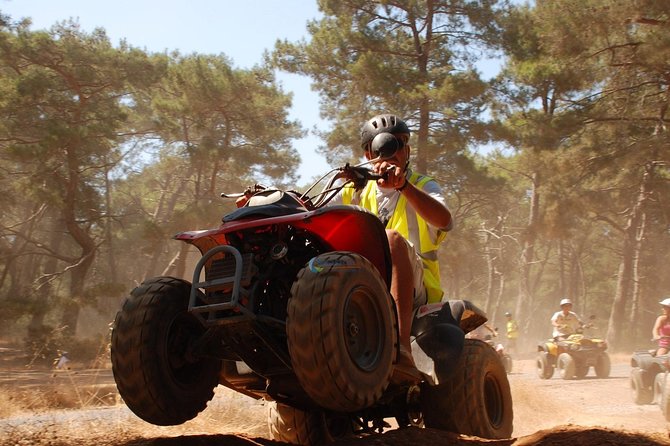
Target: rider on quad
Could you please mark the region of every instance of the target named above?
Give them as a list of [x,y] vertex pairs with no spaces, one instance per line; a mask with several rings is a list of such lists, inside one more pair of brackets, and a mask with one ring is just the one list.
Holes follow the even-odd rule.
[[395,301],[398,313],[400,356],[394,371],[393,380],[398,382],[419,381],[420,377],[411,354],[410,335],[414,312],[421,304],[440,302],[443,294],[441,286],[437,250],[439,245],[453,225],[452,217],[438,184],[435,180],[410,169],[410,130],[404,121],[391,114],[381,114],[370,119],[361,127],[361,144],[365,158],[373,165],[373,171],[384,175],[383,179],[369,181],[361,187],[345,187],[333,203],[358,205],[376,214],[385,226],[393,265],[390,291]]
[[655,355],[666,355],[670,350],[670,296],[659,302],[663,309],[663,314],[657,317],[652,332],[652,340],[657,341],[658,343],[658,348]]
[[556,341],[565,339],[570,335],[576,333],[584,324],[575,312],[571,311],[573,304],[571,300],[567,298],[563,298],[560,302],[561,310],[557,312],[552,316],[551,321],[553,327],[553,331],[552,335]]
[[[510,438],[513,428],[513,409],[510,389],[503,362],[485,342],[464,338],[466,334],[488,320],[485,313],[467,300],[442,299],[436,251],[452,221],[436,182],[408,170],[409,128],[393,115],[380,115],[363,125],[362,136],[367,162],[334,168],[303,193],[255,184],[243,192],[221,195],[247,203],[224,217],[216,228],[180,232],[173,238],[196,247],[201,255],[192,272],[192,280],[165,276],[149,278],[131,292],[114,319],[110,347],[113,374],[122,399],[141,419],[157,425],[177,425],[194,418],[205,409],[220,384],[249,397],[268,400],[268,425],[273,439],[304,446],[317,446],[340,439],[382,431],[391,417],[399,427],[420,426],[491,439]],[[341,205],[330,203],[336,196]]]

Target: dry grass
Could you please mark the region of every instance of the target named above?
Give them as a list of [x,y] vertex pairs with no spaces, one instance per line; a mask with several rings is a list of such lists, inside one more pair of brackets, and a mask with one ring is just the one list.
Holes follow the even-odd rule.
[[37,356],[15,342],[12,346],[3,341],[0,346],[0,445],[8,444],[17,445],[28,444],[33,445],[88,444],[98,446],[110,444],[121,444],[127,439],[157,438],[199,434],[239,433],[258,437],[267,436],[266,409],[262,401],[257,401],[223,387],[218,387],[208,408],[191,421],[178,426],[155,426],[142,421],[125,406],[117,391],[111,371],[108,342],[90,343],[86,359],[76,360],[84,355],[71,354],[72,361],[62,368],[56,368],[57,358],[35,361]]
[[147,439],[151,445],[154,439],[179,438],[189,436],[226,434],[245,435],[251,437],[268,437],[266,408],[262,401],[257,401],[222,387],[218,387],[207,409],[192,420],[177,426],[154,426],[143,421],[136,416],[123,404],[104,408],[90,408],[73,411],[52,410],[37,414],[33,413],[15,414],[4,420],[0,419],[0,444],[60,445],[71,444],[94,445],[144,444],[143,439]]
[[18,344],[9,345],[4,341],[0,350],[0,419],[43,412],[55,409],[82,409],[94,406],[106,406],[118,404],[120,400],[111,374],[108,341],[92,343],[89,347],[88,359],[81,361],[69,361],[65,367],[56,368],[58,357],[36,362],[35,352]]
[[81,385],[74,382],[68,383],[48,384],[22,387],[2,385],[0,393],[0,419],[28,413],[39,413],[55,409],[82,409],[99,406],[106,406],[118,404],[120,400],[114,384],[103,384]]

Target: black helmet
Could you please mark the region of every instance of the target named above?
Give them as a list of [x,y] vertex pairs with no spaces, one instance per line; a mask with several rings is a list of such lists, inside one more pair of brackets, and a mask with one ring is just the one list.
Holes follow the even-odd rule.
[[509,312],[507,312],[506,311],[505,316],[510,317],[511,315],[511,313]]
[[382,133],[388,133],[396,135],[406,135],[403,141],[406,143],[410,135],[410,131],[405,122],[394,115],[390,114],[382,114],[374,117],[364,124],[361,129],[361,147],[365,150],[367,150],[374,137]]

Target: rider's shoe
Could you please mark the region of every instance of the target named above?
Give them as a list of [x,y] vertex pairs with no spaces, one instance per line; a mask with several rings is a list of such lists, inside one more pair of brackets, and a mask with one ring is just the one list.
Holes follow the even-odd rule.
[[391,382],[398,385],[417,384],[422,381],[422,374],[417,368],[410,352],[405,348],[402,345],[399,350],[399,355],[397,363],[394,365],[394,369],[391,378]]

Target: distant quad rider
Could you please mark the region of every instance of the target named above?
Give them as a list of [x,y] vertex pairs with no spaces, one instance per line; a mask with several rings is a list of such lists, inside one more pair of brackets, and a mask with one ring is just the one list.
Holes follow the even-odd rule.
[[553,336],[555,340],[563,340],[572,334],[576,333],[584,324],[575,312],[571,311],[573,304],[571,300],[564,297],[560,302],[561,310],[557,312],[552,316],[551,321],[553,328]]
[[655,355],[666,355],[670,350],[670,297],[668,297],[658,303],[662,304],[663,314],[657,317],[652,332],[652,340],[657,341],[658,343],[658,348]]

